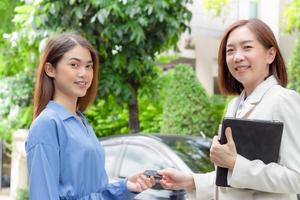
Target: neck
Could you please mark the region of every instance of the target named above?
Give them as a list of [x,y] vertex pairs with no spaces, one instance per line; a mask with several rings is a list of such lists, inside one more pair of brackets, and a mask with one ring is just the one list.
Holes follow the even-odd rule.
[[256,84],[252,84],[244,85],[243,84],[245,92],[245,97],[247,97],[254,91],[256,87],[268,78],[268,76],[265,77],[265,78],[256,82]]
[[54,96],[53,100],[58,103],[62,105],[69,110],[70,113],[76,115],[77,105],[77,98],[71,98],[64,95],[62,95],[54,94]]

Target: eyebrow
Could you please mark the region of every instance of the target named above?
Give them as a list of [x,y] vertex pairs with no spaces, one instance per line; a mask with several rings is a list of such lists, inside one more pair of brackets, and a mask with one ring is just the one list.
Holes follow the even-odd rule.
[[[69,60],[75,60],[79,62],[82,62],[82,60],[78,58],[74,57],[70,57],[72,58],[69,58]],[[90,60],[86,63],[90,64],[91,62],[93,65],[93,61],[91,60]]]
[[[240,44],[242,44],[254,42],[254,40],[247,40],[240,42]],[[235,45],[232,44],[227,44],[226,47],[231,47]]]

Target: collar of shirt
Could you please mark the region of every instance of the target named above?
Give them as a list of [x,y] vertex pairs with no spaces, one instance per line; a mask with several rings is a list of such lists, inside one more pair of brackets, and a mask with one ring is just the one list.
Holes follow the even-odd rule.
[[241,96],[240,102],[250,104],[254,104],[260,102],[266,92],[273,86],[278,84],[278,82],[274,76],[273,75],[269,77],[266,80],[259,84],[249,96],[245,99],[245,90],[243,90],[243,91],[240,96]]
[[242,115],[243,111],[245,108],[249,108],[249,109],[259,102],[260,102],[266,92],[273,86],[278,84],[278,82],[274,76],[273,75],[269,77],[266,80],[259,84],[249,96],[245,99],[245,90],[242,91],[239,98],[239,103],[236,112],[236,117],[238,117]]
[[[59,117],[63,120],[65,120],[71,118],[75,118],[75,116],[68,111],[64,106],[52,100],[47,104],[46,108],[49,108],[55,110],[58,114]],[[83,115],[82,114],[80,111],[76,111],[78,115],[82,118]]]

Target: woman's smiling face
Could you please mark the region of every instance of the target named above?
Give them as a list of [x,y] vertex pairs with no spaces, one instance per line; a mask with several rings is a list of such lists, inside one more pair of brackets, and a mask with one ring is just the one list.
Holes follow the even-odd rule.
[[52,68],[52,72],[51,76],[52,76],[54,80],[55,92],[55,96],[59,96],[61,97],[70,99],[70,100],[85,96],[88,89],[91,85],[93,78],[93,64],[90,51],[82,46],[77,45],[73,48],[64,54],[60,61],[57,64],[56,68]]
[[273,61],[275,57],[275,52],[273,47],[266,49],[257,39],[255,35],[247,26],[241,26],[232,31],[229,35],[227,40],[226,49],[226,62],[229,70],[233,77],[243,85],[246,91],[246,94],[249,95],[255,88],[259,84],[269,75],[269,66]]

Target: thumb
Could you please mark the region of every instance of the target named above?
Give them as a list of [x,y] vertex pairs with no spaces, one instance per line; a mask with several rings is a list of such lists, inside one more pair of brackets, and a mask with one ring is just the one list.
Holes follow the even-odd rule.
[[225,133],[227,141],[228,144],[232,144],[233,143],[234,145],[234,141],[232,135],[232,131],[230,127],[227,127],[225,131]]

